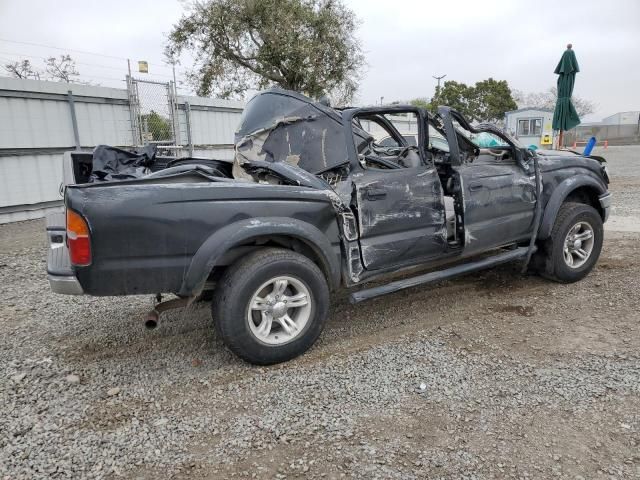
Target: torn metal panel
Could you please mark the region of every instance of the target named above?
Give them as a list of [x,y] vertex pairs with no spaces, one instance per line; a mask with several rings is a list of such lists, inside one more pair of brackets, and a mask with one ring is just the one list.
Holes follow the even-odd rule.
[[247,162],[258,160],[273,163],[286,162],[313,174],[318,174],[349,162],[345,145],[345,136],[341,116],[339,112],[299,94],[279,89],[273,89],[261,93],[252,98],[245,108],[236,137],[236,152],[234,175],[238,178],[246,174],[240,168]]

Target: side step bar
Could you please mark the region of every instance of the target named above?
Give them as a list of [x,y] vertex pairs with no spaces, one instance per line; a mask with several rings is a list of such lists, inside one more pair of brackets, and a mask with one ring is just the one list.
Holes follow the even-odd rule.
[[[353,304],[366,300],[415,286],[449,279],[464,274],[481,270],[526,257],[528,252],[528,247],[521,247],[475,261],[458,265],[442,270],[431,272],[411,278],[396,281],[383,285],[355,292],[350,295],[350,302]],[[534,246],[534,253],[536,249]]]

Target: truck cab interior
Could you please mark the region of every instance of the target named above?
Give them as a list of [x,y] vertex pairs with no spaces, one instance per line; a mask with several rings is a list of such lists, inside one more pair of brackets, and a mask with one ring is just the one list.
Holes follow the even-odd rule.
[[[404,107],[358,109],[351,112],[350,123],[354,148],[352,154],[357,161],[352,167],[355,201],[351,204],[359,220],[361,246],[365,268],[374,270],[408,257],[418,263],[435,256],[465,254],[526,240],[533,216],[535,203],[535,182],[519,147],[491,126],[472,127],[462,116],[447,108],[435,116],[427,116],[425,112]],[[407,142],[407,132],[400,133],[395,125],[400,115],[416,117],[415,146]]]

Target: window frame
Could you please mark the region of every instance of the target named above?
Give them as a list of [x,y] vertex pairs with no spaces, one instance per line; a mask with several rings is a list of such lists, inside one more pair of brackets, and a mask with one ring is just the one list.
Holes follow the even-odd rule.
[[[527,137],[534,137],[542,135],[542,130],[544,119],[543,117],[528,117],[524,118],[518,118],[517,120],[516,133],[518,137],[522,136]],[[527,132],[523,133],[521,130],[521,124],[527,125]],[[539,131],[537,134],[535,131],[535,122],[539,122]]]
[[[353,171],[362,171],[363,167],[360,164],[358,157],[357,147],[353,137],[353,127],[352,122],[355,117],[365,117],[373,115],[379,115],[383,116],[389,114],[412,113],[419,119],[417,137],[423,140],[418,144],[418,151],[422,161],[422,166],[419,168],[429,168],[433,166],[433,161],[427,157],[425,144],[428,144],[428,135],[423,124],[429,116],[422,108],[410,106],[401,106],[395,107],[391,106],[389,107],[373,107],[351,108],[342,110],[343,126],[345,130],[345,136],[351,140],[346,142],[348,157]],[[386,122],[389,122],[390,127],[400,137],[402,136],[393,125],[384,117]]]
[[[538,117],[534,118],[530,118],[530,136],[542,136],[543,118],[539,117]],[[539,130],[536,134],[535,126],[535,123],[533,122],[539,122]]]

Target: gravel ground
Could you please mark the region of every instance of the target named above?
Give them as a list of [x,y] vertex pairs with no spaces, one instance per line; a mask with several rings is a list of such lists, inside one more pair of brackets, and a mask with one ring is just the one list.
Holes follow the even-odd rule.
[[520,275],[515,264],[427,287],[412,289],[353,307],[343,294],[336,298],[328,327],[316,347],[302,357],[283,365],[260,369],[243,363],[224,349],[213,329],[207,303],[167,314],[159,328],[151,333],[142,328],[142,316],[153,305],[149,297],[109,298],[67,297],[50,294],[45,277],[45,244],[42,220],[0,226],[0,282],[5,290],[0,312],[0,478],[429,478],[640,478],[640,220],[640,148],[611,147],[604,153],[610,160],[615,198],[614,228],[608,227],[603,254],[594,272],[579,284],[561,285]]

